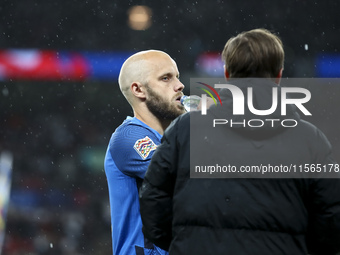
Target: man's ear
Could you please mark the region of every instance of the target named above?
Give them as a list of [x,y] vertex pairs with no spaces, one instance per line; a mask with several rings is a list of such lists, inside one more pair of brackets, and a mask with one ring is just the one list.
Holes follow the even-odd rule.
[[224,73],[226,80],[229,80],[230,75],[229,74],[229,73],[226,68],[224,64]]
[[145,91],[145,87],[139,82],[134,82],[132,83],[130,88],[133,95],[139,98],[146,98]]
[[275,83],[279,85],[282,77],[283,69],[284,68],[281,68],[276,78],[275,79]]

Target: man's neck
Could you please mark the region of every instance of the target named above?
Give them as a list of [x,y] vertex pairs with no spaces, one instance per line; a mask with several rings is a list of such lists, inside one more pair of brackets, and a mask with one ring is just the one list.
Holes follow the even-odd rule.
[[170,125],[171,121],[169,120],[161,120],[156,117],[151,113],[149,111],[139,112],[134,110],[134,116],[141,121],[158,132],[159,134],[163,135],[166,128]]

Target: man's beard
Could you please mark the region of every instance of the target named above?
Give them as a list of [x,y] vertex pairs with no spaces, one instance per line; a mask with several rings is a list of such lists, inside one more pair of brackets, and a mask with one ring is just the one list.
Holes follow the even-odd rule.
[[177,117],[185,112],[185,111],[183,106],[178,104],[172,104],[169,102],[165,102],[160,95],[159,95],[147,86],[146,87],[149,97],[146,101],[146,104],[150,112],[155,115],[158,119],[165,120],[173,120]]

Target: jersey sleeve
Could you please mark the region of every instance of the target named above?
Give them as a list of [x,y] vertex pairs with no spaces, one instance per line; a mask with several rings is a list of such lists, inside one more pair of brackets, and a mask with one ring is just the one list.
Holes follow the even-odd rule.
[[118,169],[123,173],[129,176],[134,177],[138,177],[143,179],[146,171],[150,162],[152,155],[160,142],[156,135],[148,129],[138,125],[132,125],[130,124],[121,129],[120,131],[115,133],[112,137],[110,142],[109,151]]

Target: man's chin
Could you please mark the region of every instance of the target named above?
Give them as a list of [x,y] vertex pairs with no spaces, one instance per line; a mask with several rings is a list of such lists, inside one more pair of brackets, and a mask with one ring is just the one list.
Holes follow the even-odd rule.
[[186,112],[184,110],[184,112],[178,109],[175,110],[177,111],[173,111],[171,115],[168,119],[172,121],[184,113]]
[[186,111],[183,105],[178,105],[177,109],[178,109],[180,115],[186,112]]

